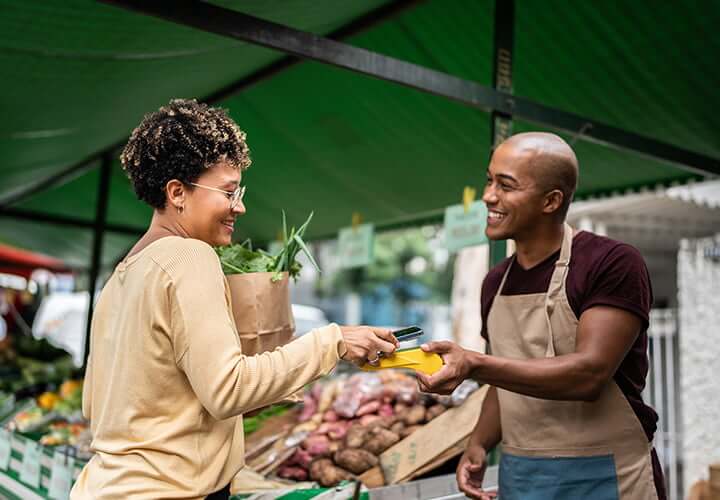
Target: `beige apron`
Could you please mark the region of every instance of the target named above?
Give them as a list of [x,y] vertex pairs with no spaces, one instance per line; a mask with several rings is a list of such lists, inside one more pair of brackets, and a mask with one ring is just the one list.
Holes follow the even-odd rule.
[[[610,380],[596,401],[558,401],[534,398],[498,388],[502,432],[501,495],[502,499],[523,498],[613,498],[638,500],[657,499],[653,476],[650,445],[638,418],[614,380]],[[547,293],[505,296],[501,293],[514,260],[504,275],[488,316],[488,328],[492,355],[518,359],[528,359],[559,356],[575,352],[576,335],[579,322],[568,302],[565,285],[571,255],[573,231],[566,223],[560,257],[556,264]],[[609,468],[616,478],[607,478]],[[615,495],[606,493],[614,488]],[[586,492],[606,492],[598,495]]]

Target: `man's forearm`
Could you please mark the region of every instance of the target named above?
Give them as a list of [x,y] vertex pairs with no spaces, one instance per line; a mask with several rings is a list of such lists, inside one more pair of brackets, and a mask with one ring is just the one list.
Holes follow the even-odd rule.
[[489,451],[497,445],[500,441],[502,436],[500,419],[499,406],[496,388],[491,386],[488,391],[484,400],[479,418],[473,431],[470,438],[469,447],[475,446],[479,446]]
[[539,398],[555,400],[583,400],[590,401],[595,399],[606,380],[607,376],[591,363],[587,362],[582,355],[576,353],[548,358],[541,358],[522,360],[472,353],[472,376],[475,380],[518,393]]

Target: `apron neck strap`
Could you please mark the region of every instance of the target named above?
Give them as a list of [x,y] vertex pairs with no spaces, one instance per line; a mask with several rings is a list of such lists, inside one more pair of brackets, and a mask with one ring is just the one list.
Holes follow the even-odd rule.
[[[556,288],[564,282],[565,275],[565,271],[568,266],[570,261],[572,248],[573,230],[569,223],[564,223],[563,232],[563,240],[561,246],[561,252],[558,261],[556,262],[555,267],[548,290],[548,295],[552,292],[557,293]],[[496,293],[496,297],[501,294],[510,271],[516,260],[516,255],[513,255],[509,264],[503,275],[500,285]]]
[[563,241],[562,242],[560,255],[556,263],[546,295],[545,300],[545,313],[548,332],[548,343],[546,353],[546,357],[555,357],[554,338],[552,327],[551,316],[555,307],[557,297],[561,294],[565,287],[565,282],[572,251],[573,228],[568,224],[564,223]]

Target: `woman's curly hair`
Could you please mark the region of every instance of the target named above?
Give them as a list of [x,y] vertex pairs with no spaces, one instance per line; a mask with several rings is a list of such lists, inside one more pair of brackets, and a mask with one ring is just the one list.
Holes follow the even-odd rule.
[[223,109],[210,107],[195,100],[175,99],[155,112],[146,115],[140,124],[132,133],[120,157],[123,168],[130,179],[137,197],[158,210],[166,206],[165,186],[172,178],[187,183],[195,182],[204,171],[223,159],[241,170],[247,169],[251,163],[245,134]]

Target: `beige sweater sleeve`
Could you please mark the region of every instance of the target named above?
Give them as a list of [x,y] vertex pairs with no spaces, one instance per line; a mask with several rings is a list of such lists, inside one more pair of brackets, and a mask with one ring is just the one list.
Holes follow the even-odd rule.
[[212,248],[198,240],[187,240],[166,270],[171,280],[168,288],[172,317],[172,334],[177,363],[186,375],[198,398],[209,413],[217,419],[222,420],[278,401],[294,393],[315,379],[326,374],[334,368],[345,348],[339,327],[333,324],[313,331],[274,351],[252,356],[242,355],[239,339],[235,331],[225,293],[225,282],[218,258]]

